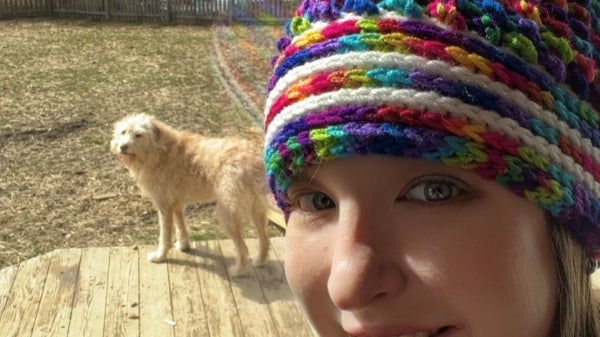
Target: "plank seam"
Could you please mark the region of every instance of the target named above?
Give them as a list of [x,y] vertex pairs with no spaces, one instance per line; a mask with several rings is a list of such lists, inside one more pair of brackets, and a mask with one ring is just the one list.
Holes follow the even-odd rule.
[[111,267],[112,257],[113,254],[112,249],[109,249],[108,261],[107,265],[107,269],[106,286],[107,290],[104,297],[104,303],[105,311],[104,320],[102,326],[102,336],[104,336],[106,331],[106,307],[108,302],[109,290],[109,284]]

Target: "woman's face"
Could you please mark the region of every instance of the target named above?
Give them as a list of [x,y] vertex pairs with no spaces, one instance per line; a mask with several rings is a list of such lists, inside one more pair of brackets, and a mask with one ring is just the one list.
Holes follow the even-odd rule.
[[293,206],[287,226],[285,269],[290,286],[303,305],[317,331],[324,337],[348,336],[375,337],[409,336],[478,337],[548,337],[556,305],[554,270],[549,230],[542,209],[495,183],[483,180],[474,173],[440,164],[418,160],[378,156],[364,156],[331,161],[307,170],[287,191]]

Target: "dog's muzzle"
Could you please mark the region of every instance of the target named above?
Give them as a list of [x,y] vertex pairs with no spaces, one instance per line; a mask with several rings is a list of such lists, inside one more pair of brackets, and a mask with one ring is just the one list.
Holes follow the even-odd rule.
[[128,151],[128,145],[121,145],[119,148],[120,153],[123,154],[127,155],[130,154],[126,151]]

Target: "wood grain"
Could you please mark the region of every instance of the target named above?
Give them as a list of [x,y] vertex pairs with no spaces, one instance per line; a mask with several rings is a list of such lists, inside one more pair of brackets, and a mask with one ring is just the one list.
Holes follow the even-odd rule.
[[73,307],[69,330],[68,337],[78,337],[82,336],[91,337],[102,337],[104,330],[104,323],[106,308],[108,276],[110,252],[110,248],[87,248],[82,250],[80,267],[78,280],[75,285],[75,293],[73,303]]
[[[141,337],[151,336],[192,337],[289,337],[316,336],[297,304],[285,279],[282,260],[283,238],[271,238],[272,248],[266,265],[259,268],[250,267],[246,276],[233,278],[226,269],[234,263],[235,249],[231,240],[193,242],[190,252],[171,251],[166,263],[156,264],[146,261],[146,255],[155,246],[127,247],[99,247],[58,250],[0,270],[0,337],[62,336],[69,337]],[[256,254],[258,248],[258,240],[248,239],[249,252]]]

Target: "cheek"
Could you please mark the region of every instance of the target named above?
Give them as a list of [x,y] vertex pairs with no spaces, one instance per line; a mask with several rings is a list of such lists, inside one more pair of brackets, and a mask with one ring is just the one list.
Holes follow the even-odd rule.
[[[478,268],[478,274],[474,274],[470,279],[463,279],[460,285],[454,284],[455,293],[454,302],[464,309],[463,313],[468,317],[474,335],[491,337],[512,336],[542,337],[547,335],[553,320],[556,302],[555,287],[554,282],[547,277],[547,271],[535,267],[528,270],[515,266],[515,269],[500,267],[493,269]],[[470,289],[463,293],[461,289]],[[506,322],[512,322],[508,326]]]
[[124,136],[122,140],[122,144],[128,146],[130,151],[132,152],[136,152],[135,150],[141,147],[141,146],[143,142],[140,141],[140,139],[130,136]]
[[314,310],[314,308],[322,308],[324,303],[328,302],[329,297],[327,291],[327,281],[329,270],[330,259],[328,258],[329,254],[326,248],[328,244],[324,242],[327,238],[317,233],[308,233],[296,231],[292,222],[289,222],[288,228],[285,238],[285,247],[284,266],[286,277],[291,289],[304,306],[309,312]]
[[123,135],[118,135],[114,137],[114,140],[115,144],[119,146],[127,144],[127,141],[128,137]]
[[[497,336],[496,330],[507,336],[545,336],[553,318],[556,298],[556,284],[554,278],[554,268],[548,228],[543,217],[535,214],[527,213],[528,217],[504,217],[505,221],[500,221],[488,216],[480,219],[482,224],[487,220],[488,226],[480,226],[486,229],[470,228],[471,239],[457,238],[454,252],[446,255],[455,258],[444,262],[449,278],[445,284],[452,289],[449,293],[455,303],[459,305],[471,322],[476,322],[472,327],[475,335],[490,336]],[[509,327],[505,322],[513,322]]]
[[289,221],[285,239],[285,253],[284,262],[286,277],[291,289],[299,302],[312,325],[323,336],[340,336],[339,325],[336,319],[337,311],[330,298],[327,286],[331,260],[330,253],[327,249],[330,245],[328,240],[333,235],[326,235],[322,232],[298,232],[294,230]]
[[322,255],[318,253],[319,250],[318,245],[313,238],[308,238],[303,235],[299,235],[289,228],[285,238],[285,253],[284,262],[286,277],[292,289],[297,296],[301,298],[305,297],[304,294],[309,293],[313,290],[318,287],[321,281],[319,277],[315,277],[315,275],[320,275],[327,269],[325,265],[325,260]]
[[110,149],[114,152],[115,152],[118,146],[117,139],[114,135],[110,142]]
[[122,145],[123,145],[122,136],[120,135],[114,135],[111,141],[111,149],[116,152],[118,152],[119,147]]

